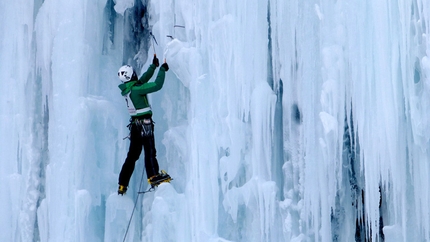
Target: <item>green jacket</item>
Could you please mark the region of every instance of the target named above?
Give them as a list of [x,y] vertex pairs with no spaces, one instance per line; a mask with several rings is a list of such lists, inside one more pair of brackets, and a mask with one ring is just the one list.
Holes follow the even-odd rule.
[[160,67],[158,74],[154,82],[148,82],[153,75],[156,68],[156,65],[151,64],[148,69],[139,79],[120,84],[118,87],[121,89],[121,95],[126,99],[128,110],[131,116],[134,117],[142,116],[147,114],[152,115],[152,112],[147,98],[147,94],[150,93],[155,92],[161,89],[164,83],[165,77],[165,71],[164,67]]

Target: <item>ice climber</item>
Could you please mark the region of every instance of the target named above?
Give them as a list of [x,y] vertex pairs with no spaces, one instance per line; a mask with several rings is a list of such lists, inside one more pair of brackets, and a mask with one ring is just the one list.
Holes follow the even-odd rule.
[[131,116],[129,127],[130,131],[130,145],[128,153],[119,175],[119,183],[118,194],[123,195],[127,190],[131,176],[135,167],[135,163],[139,158],[143,145],[144,151],[145,165],[148,181],[152,187],[157,186],[162,182],[170,182],[170,176],[163,170],[159,174],[159,166],[156,157],[156,151],[154,137],[154,123],[152,119],[152,111],[148,101],[147,94],[155,92],[161,89],[164,83],[165,75],[169,68],[167,63],[163,63],[160,68],[157,76],[154,82],[148,82],[153,75],[155,70],[159,65],[159,59],[154,55],[153,61],[146,72],[138,79],[136,73],[130,65],[125,65],[120,68],[117,75],[122,82],[119,86],[121,90],[121,94],[125,99],[128,110]]

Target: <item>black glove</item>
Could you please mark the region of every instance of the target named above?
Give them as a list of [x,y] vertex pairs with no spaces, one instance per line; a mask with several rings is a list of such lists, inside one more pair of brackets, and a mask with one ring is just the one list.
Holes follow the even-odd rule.
[[159,65],[159,61],[157,57],[156,56],[155,54],[153,60],[152,64],[154,64],[157,68]]
[[163,67],[167,73],[168,69],[169,71],[169,67],[167,63],[163,63],[161,67]]

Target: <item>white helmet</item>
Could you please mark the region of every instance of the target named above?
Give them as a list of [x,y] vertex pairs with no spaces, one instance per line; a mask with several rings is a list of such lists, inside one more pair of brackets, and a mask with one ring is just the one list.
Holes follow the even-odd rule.
[[118,71],[118,75],[119,79],[123,82],[127,82],[133,79],[136,75],[133,69],[130,65],[125,65],[121,67],[120,68]]

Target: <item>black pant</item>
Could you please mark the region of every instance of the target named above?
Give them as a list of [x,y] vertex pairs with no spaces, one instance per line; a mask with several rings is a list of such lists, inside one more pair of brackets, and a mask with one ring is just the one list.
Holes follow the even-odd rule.
[[134,170],[136,160],[138,160],[142,150],[142,146],[144,147],[145,163],[146,172],[148,179],[154,175],[158,174],[159,170],[158,160],[157,162],[156,155],[155,142],[153,133],[154,129],[154,125],[151,118],[150,120],[150,124],[144,124],[142,120],[136,120],[131,123],[130,134],[130,145],[128,154],[126,159],[122,167],[119,177],[119,185],[124,185],[122,186],[128,187],[129,181]]

